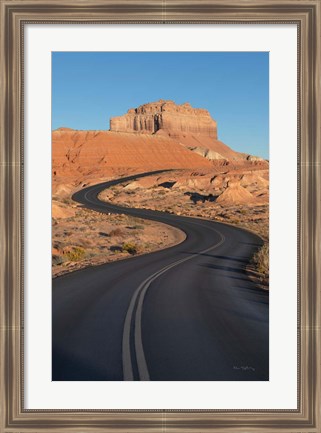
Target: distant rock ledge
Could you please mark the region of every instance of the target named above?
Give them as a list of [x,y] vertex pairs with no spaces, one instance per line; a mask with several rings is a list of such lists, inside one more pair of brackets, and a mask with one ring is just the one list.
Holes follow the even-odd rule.
[[170,135],[174,135],[182,133],[203,135],[217,140],[217,124],[211,117],[209,112],[205,109],[197,108],[193,108],[188,102],[180,105],[172,101],[160,99],[160,101],[144,104],[138,107],[129,109],[126,115],[110,118],[110,130],[116,132],[136,132],[152,134],[162,131]]
[[54,130],[55,131],[75,131],[74,129],[67,127],[60,127]]

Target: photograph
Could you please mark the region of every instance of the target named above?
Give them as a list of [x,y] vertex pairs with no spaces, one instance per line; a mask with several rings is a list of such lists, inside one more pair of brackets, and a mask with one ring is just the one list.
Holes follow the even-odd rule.
[[269,52],[157,52],[55,52],[51,53],[52,81],[52,381],[269,381]]

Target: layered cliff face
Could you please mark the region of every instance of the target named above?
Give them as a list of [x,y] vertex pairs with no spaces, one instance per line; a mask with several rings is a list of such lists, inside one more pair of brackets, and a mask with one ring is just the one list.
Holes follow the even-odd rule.
[[211,118],[210,114],[207,110],[199,108],[194,108],[188,103],[178,105],[172,101],[160,100],[156,102],[144,104],[134,109],[129,109],[126,115],[110,118],[110,131],[115,132],[137,133],[167,137],[172,138],[185,147],[209,160],[224,160],[237,161],[246,159],[247,155],[235,151],[219,140],[217,134],[217,122]]
[[117,132],[136,132],[152,134],[162,131],[174,138],[182,134],[195,134],[210,137],[217,140],[217,127],[216,123],[211,117],[208,111],[204,109],[193,108],[189,103],[178,105],[171,101],[159,100],[159,101],[142,105],[135,109],[130,109],[124,116],[110,118],[110,130]]

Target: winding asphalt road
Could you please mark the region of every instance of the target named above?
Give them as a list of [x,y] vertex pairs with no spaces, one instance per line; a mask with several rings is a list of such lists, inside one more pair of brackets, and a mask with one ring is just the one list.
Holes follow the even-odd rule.
[[103,213],[121,213],[162,222],[178,228],[185,232],[186,240],[179,245],[160,251],[78,271],[53,279],[52,302],[52,380],[57,381],[91,380],[96,381],[146,380],[167,381],[258,381],[269,381],[269,308],[268,293],[257,288],[247,276],[244,269],[250,257],[262,242],[256,235],[241,229],[227,225],[195,218],[184,217],[156,211],[128,208],[102,202],[97,197],[100,191],[118,183],[153,174],[145,173],[85,188],[73,195],[73,199],[88,208]]

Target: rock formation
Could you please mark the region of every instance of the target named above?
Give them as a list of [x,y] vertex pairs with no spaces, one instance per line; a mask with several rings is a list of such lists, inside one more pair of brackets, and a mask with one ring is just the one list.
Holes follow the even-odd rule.
[[247,155],[246,159],[249,161],[264,161],[264,159],[260,157],[252,155]]
[[189,148],[189,149],[198,154],[210,160],[223,160],[227,159],[225,158],[219,153],[213,150],[212,150],[197,146],[197,147],[194,148],[194,147]]
[[223,205],[240,204],[245,203],[247,204],[252,202],[255,198],[249,191],[242,186],[236,181],[233,182],[229,181],[226,189],[219,196],[216,200],[216,203]]
[[198,134],[203,135],[217,139],[217,127],[216,123],[211,117],[208,111],[204,109],[193,108],[189,103],[178,105],[171,101],[160,100],[156,102],[144,104],[134,109],[129,109],[126,115],[110,118],[110,130],[117,132],[136,132],[152,134],[162,131],[168,132],[171,138],[182,133],[191,134]]
[[222,142],[218,140],[216,121],[212,119],[210,114],[206,109],[198,108],[193,108],[188,102],[180,105],[168,100],[160,100],[156,102],[143,104],[137,108],[131,108],[125,115],[117,117],[110,118],[110,131],[115,132],[137,133],[151,135],[163,136],[172,138],[185,147],[209,160],[227,160],[231,161],[242,160],[256,161],[260,159],[249,155],[237,152],[233,150]]

